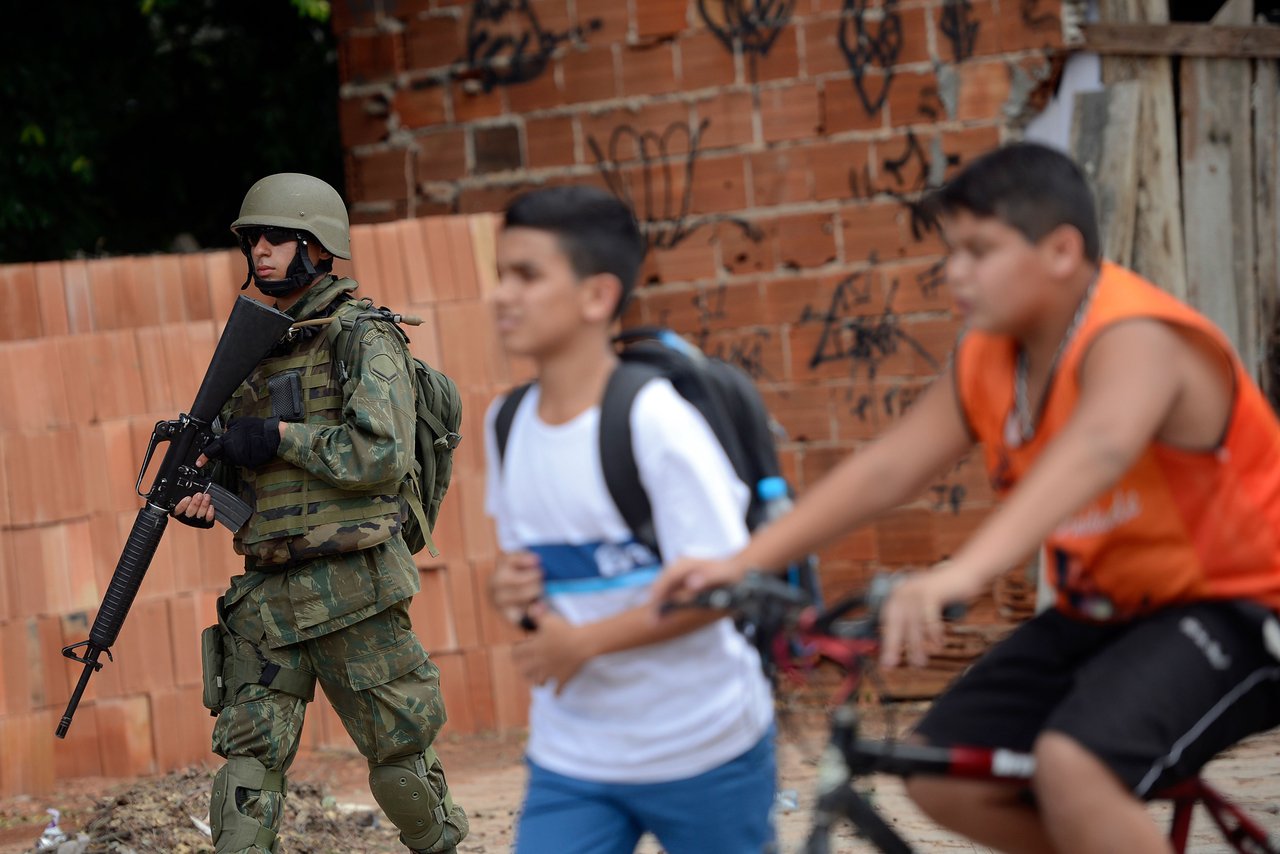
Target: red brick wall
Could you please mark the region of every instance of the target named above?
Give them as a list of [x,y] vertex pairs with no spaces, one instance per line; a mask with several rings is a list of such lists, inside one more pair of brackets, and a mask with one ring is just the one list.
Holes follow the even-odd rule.
[[[631,202],[647,225],[652,248],[642,293],[627,321],[666,323],[752,372],[788,432],[786,467],[801,489],[899,415],[944,362],[957,331],[939,270],[940,246],[912,217],[912,202],[970,158],[1009,137],[1008,120],[1034,109],[1034,81],[1052,76],[1052,55],[1062,46],[1059,0],[553,0],[337,1],[333,12],[342,58],[341,112],[354,217],[371,221],[427,212],[497,210],[519,190],[571,181],[597,183]],[[952,551],[989,505],[991,495],[976,459],[937,481],[918,501],[824,553],[824,576],[833,589],[857,583],[870,568],[925,563]]]

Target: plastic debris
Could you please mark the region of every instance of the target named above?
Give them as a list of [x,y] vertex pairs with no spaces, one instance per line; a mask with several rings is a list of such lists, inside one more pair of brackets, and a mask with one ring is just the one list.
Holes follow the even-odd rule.
[[37,841],[36,851],[56,851],[60,845],[68,840],[67,834],[58,826],[61,815],[60,810],[50,808],[46,810],[50,817],[50,821]]

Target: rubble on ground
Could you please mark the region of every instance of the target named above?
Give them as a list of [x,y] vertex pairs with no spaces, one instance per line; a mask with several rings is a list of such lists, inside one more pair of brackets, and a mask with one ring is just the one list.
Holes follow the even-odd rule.
[[[79,840],[63,844],[75,846],[59,854],[211,854],[213,847],[207,832],[209,795],[213,779],[212,771],[194,769],[141,780],[109,797],[98,799],[78,829]],[[303,782],[289,787],[280,847],[282,854],[334,854],[353,851],[378,852],[404,851],[398,843],[396,830],[383,821],[381,814],[364,807],[353,808],[340,805],[317,785]]]

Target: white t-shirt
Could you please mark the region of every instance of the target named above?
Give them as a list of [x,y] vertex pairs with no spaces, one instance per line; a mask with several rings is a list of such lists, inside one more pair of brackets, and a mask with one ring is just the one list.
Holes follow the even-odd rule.
[[[696,776],[743,754],[761,739],[772,721],[772,699],[756,652],[726,618],[684,636],[590,660],[557,697],[553,683],[533,688],[527,754],[538,766],[577,779],[630,783],[666,782]],[[540,389],[535,385],[522,400],[513,420],[503,462],[498,459],[493,423],[500,400],[491,406],[485,422],[488,469],[486,511],[495,519],[500,547],[506,551],[531,550],[541,557],[548,604],[573,625],[594,622],[647,603],[649,587],[660,569],[657,557],[635,540],[607,492],[599,452],[599,407],[593,407],[563,425],[548,425],[536,416]],[[743,519],[749,495],[704,419],[665,379],[647,382],[636,398],[630,417],[637,468],[650,501],[659,547],[668,560],[683,556],[720,557],[737,552],[749,538]]]

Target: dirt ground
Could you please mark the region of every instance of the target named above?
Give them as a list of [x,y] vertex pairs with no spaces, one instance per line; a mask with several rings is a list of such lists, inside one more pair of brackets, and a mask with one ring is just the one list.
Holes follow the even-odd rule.
[[[84,854],[119,852],[194,854],[213,850],[195,824],[207,819],[207,796],[213,769],[195,768],[173,774],[133,781],[98,779],[75,781],[50,798],[0,800],[0,854],[32,852],[46,820],[45,809],[51,806],[63,811],[62,827],[74,837],[77,830],[90,836]],[[290,776],[290,790],[282,849],[290,854],[388,854],[405,850],[396,843],[396,833],[375,809],[366,787],[364,760],[354,753],[328,751],[301,757]],[[521,733],[507,735],[460,739],[442,738],[438,744],[455,796],[471,816],[472,834],[461,850],[469,854],[507,852],[525,781]],[[816,760],[824,744],[825,730],[819,710],[800,710],[782,721],[779,742],[779,832],[782,852],[799,852],[807,833],[816,775]],[[1205,774],[1262,825],[1280,836],[1280,731],[1247,741],[1209,766]],[[868,782],[879,810],[921,851],[983,851],[988,850],[936,830],[905,798],[898,779],[875,777]],[[1193,852],[1227,851],[1203,813],[1195,820]],[[844,852],[872,851],[846,827],[838,830],[832,850]],[[895,727],[903,728],[920,712],[920,705],[897,707]],[[874,711],[865,725],[868,734],[883,734],[886,716]],[[638,850],[646,854],[662,851],[651,839]],[[1157,804],[1152,811],[1167,815],[1167,807]]]

